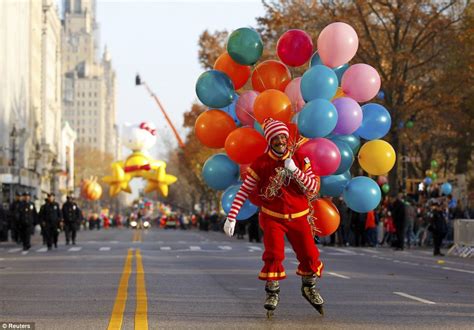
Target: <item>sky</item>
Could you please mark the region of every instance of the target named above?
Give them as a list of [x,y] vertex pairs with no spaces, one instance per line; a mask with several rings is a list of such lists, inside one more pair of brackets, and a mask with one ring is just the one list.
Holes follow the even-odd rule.
[[100,28],[100,39],[101,49],[107,44],[117,76],[117,119],[119,126],[126,122],[137,123],[144,121],[154,122],[158,129],[158,137],[162,142],[157,144],[158,157],[165,157],[163,142],[177,145],[171,130],[166,124],[165,119],[156,104],[143,87],[135,86],[135,76],[138,72],[158,97],[183,139],[186,133],[182,125],[184,112],[188,111],[196,100],[195,87],[196,80],[204,70],[198,62],[198,37],[204,31],[226,30],[231,31],[244,26],[256,26],[255,18],[264,14],[264,10],[260,0],[249,1],[203,1],[117,0],[97,0],[97,18]]

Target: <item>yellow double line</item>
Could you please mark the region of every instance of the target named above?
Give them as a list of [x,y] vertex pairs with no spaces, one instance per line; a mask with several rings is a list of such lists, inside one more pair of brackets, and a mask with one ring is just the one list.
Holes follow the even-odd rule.
[[[122,326],[124,312],[128,295],[128,286],[129,280],[132,270],[133,249],[129,249],[119,284],[118,290],[108,328],[108,330],[120,330]],[[136,264],[136,298],[135,321],[135,330],[148,330],[147,309],[147,296],[145,282],[144,271],[140,249],[135,250]]]
[[136,230],[135,232],[134,230],[134,236],[133,234],[132,242],[142,242],[142,231],[140,230]]

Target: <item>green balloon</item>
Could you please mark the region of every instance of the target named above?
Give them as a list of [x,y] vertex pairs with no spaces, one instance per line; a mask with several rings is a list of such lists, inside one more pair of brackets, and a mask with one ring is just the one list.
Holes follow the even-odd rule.
[[433,168],[434,169],[438,167],[438,162],[436,160],[432,160],[431,163],[431,168]]
[[390,189],[390,185],[387,183],[386,183],[382,185],[382,190],[385,194],[389,192]]
[[437,173],[435,173],[433,172],[430,177],[431,177],[432,180],[436,180],[438,177]]
[[410,120],[411,121],[407,121],[405,125],[406,128],[413,128],[414,124],[414,122]]
[[227,44],[227,51],[232,59],[238,63],[244,65],[252,65],[256,63],[262,55],[263,51],[263,43],[261,38],[259,34],[254,29],[248,28],[240,28],[232,32],[232,33],[229,37]]

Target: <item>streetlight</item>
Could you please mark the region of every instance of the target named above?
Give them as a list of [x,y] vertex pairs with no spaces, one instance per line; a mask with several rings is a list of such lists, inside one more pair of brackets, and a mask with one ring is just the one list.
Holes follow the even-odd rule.
[[[10,185],[9,199],[10,205],[13,203],[14,186],[13,181],[13,176],[15,171],[16,163],[16,146],[18,135],[18,133],[15,125],[13,125],[11,133],[9,134],[10,140],[10,150],[11,156],[10,161],[10,165],[12,169],[11,174],[12,172],[12,179]],[[19,181],[20,179],[20,174],[18,170]]]
[[185,146],[183,142],[176,129],[172,123],[157,96],[152,91],[146,83],[146,82],[141,80],[141,77],[137,74],[135,78],[135,82],[136,86],[143,85],[147,90],[151,97],[155,100],[168,123],[168,124],[171,128],[177,140],[180,147],[184,149]]

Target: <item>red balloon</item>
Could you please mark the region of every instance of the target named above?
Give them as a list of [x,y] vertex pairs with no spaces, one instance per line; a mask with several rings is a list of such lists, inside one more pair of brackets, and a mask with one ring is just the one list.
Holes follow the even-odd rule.
[[291,74],[288,68],[282,63],[278,61],[274,60],[267,60],[257,65],[251,75],[252,86],[255,91],[262,92],[266,90],[272,89],[276,89],[284,92],[286,87],[291,81]]
[[313,215],[315,223],[317,230],[317,235],[321,237],[330,235],[334,233],[338,228],[340,223],[340,217],[339,212],[336,206],[328,199],[317,199],[311,202],[313,210]]
[[204,145],[211,148],[223,148],[227,137],[237,126],[231,116],[225,112],[220,110],[211,109],[200,114],[195,123],[195,133],[199,141]]
[[297,67],[302,65],[306,63],[311,57],[313,53],[313,43],[311,38],[305,31],[297,29],[293,29],[284,33],[279,39],[277,43],[277,54],[281,61],[287,65],[293,67]]
[[321,176],[327,176],[332,174],[336,171],[340,164],[341,158],[340,152],[336,144],[329,140],[324,138],[315,138],[309,140],[301,145],[296,152],[305,155],[302,157],[307,157],[310,159],[312,168],[314,174]]
[[255,129],[246,127],[242,127],[236,129],[229,134],[225,142],[225,150],[230,159],[239,164],[247,164],[251,163],[264,153],[267,147],[267,143],[264,137]]

